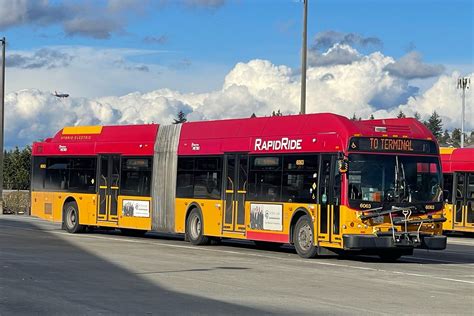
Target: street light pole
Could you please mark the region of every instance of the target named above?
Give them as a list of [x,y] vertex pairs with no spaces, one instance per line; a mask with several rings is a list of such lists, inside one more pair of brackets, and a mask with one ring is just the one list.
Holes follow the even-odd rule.
[[465,77],[463,78],[459,78],[457,87],[458,89],[462,89],[462,111],[461,130],[461,148],[465,147],[464,146],[464,133],[465,113],[465,95],[466,89],[469,89],[470,82],[470,78],[469,77]]
[[304,4],[303,20],[303,24],[302,47],[302,55],[301,78],[301,101],[300,114],[306,114],[306,79],[307,57],[307,18],[308,0],[303,0]]
[[0,114],[0,214],[4,213],[3,212],[3,191],[4,169],[4,110],[5,88],[5,54],[6,40],[4,36],[0,41],[2,45],[2,65],[1,78],[2,82],[1,86],[1,90],[0,107],[1,105]]

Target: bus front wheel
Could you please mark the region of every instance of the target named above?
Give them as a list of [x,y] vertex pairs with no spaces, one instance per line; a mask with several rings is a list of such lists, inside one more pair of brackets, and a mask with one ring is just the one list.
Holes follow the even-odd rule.
[[309,216],[305,215],[298,219],[294,230],[294,234],[293,239],[295,248],[298,254],[299,255],[304,258],[310,258],[314,257],[317,253],[317,247],[314,246],[314,235],[313,226],[311,220]]
[[79,233],[84,231],[85,227],[84,225],[80,225],[79,222],[79,212],[78,207],[76,202],[69,202],[65,205],[64,209],[64,213],[63,222],[65,228],[67,232],[72,233]]
[[186,232],[187,238],[192,244],[197,245],[204,245],[209,243],[210,239],[206,236],[204,236],[203,221],[201,213],[197,209],[193,209],[189,215],[186,222]]

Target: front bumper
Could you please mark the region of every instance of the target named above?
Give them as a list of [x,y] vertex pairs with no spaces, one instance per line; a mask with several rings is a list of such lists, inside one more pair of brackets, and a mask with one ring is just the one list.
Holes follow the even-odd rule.
[[422,235],[406,233],[398,233],[394,235],[383,235],[379,236],[369,235],[343,235],[343,245],[345,250],[359,250],[392,249],[415,249],[413,248],[436,250],[442,250],[446,248],[447,241],[447,237],[445,236]]

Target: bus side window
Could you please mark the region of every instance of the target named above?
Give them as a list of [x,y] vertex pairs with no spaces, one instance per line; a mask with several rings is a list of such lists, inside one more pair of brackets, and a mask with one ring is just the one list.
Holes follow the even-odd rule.
[[464,197],[464,174],[462,173],[460,173],[456,175],[456,198],[459,199],[463,199]]
[[450,201],[450,203],[452,199],[453,181],[453,174],[444,174],[443,177],[443,189],[447,194],[448,195],[444,196],[444,200]]
[[[140,196],[150,196],[152,165],[152,158],[122,158],[121,179],[121,195]],[[118,173],[118,164],[113,172],[113,186],[119,183]]]

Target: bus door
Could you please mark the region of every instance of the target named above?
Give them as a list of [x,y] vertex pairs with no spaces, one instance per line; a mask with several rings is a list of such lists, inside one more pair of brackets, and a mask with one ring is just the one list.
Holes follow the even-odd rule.
[[226,154],[225,157],[224,167],[226,180],[224,181],[225,191],[223,205],[224,205],[223,222],[223,231],[234,232],[245,232],[245,204],[248,182],[248,154]]
[[453,202],[454,212],[454,228],[467,227],[474,228],[474,173],[455,173],[454,186],[455,191],[453,195],[454,203]]
[[98,165],[98,182],[99,186],[98,195],[98,215],[97,217],[98,221],[111,221],[118,222],[118,202],[120,170],[120,155],[100,155]]
[[328,242],[339,243],[341,242],[340,229],[340,216],[341,176],[336,170],[336,155],[323,154],[321,158],[319,177],[320,181],[319,192],[319,208],[317,219],[317,242]]

